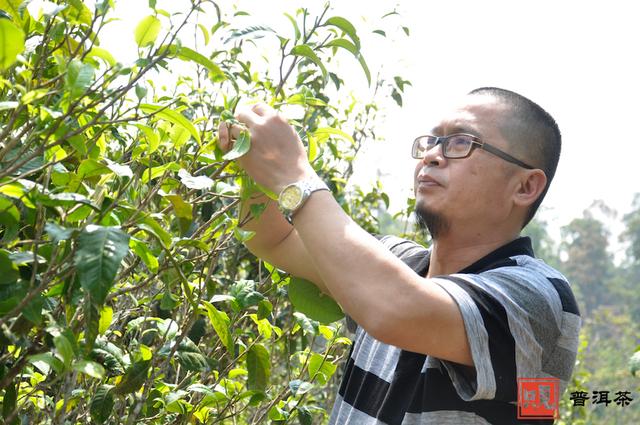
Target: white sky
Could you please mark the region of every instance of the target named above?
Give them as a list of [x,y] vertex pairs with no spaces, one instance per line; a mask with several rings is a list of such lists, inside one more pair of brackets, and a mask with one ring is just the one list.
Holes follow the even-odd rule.
[[[440,111],[442,105],[473,88],[487,85],[508,88],[529,97],[545,108],[556,118],[563,134],[563,150],[557,174],[543,205],[548,209],[541,215],[556,229],[576,217],[596,199],[601,199],[622,214],[629,211],[634,193],[640,192],[638,159],[640,155],[640,134],[635,133],[633,122],[639,122],[637,102],[640,97],[640,64],[637,53],[640,27],[637,23],[638,9],[633,2],[585,2],[537,1],[472,1],[402,2],[400,6],[413,35],[395,46],[406,65],[404,74],[414,84],[407,94],[403,110],[390,115],[387,147],[381,152],[370,152],[379,159],[375,163],[388,165],[389,189],[395,185],[409,192],[412,161],[402,158],[411,137],[425,130],[424,118]],[[621,231],[620,226],[612,226],[614,236]]]
[[[475,87],[498,86],[519,92],[540,104],[556,118],[563,134],[563,150],[558,172],[544,203],[546,209],[541,216],[556,230],[581,214],[595,199],[600,199],[619,212],[619,217],[630,209],[633,194],[640,191],[638,164],[640,153],[640,134],[633,123],[638,121],[637,101],[640,97],[640,62],[637,57],[640,35],[635,2],[614,0],[606,1],[480,1],[466,0],[389,2],[382,0],[333,1],[334,15],[344,16],[354,23],[362,41],[363,53],[373,73],[381,66],[388,76],[399,75],[413,83],[406,90],[402,110],[389,98],[386,118],[374,123],[382,142],[371,143],[356,164],[355,182],[365,184],[375,178],[379,166],[384,186],[392,200],[392,211],[401,208],[411,194],[413,161],[409,155],[410,143],[416,135],[424,133],[452,101]],[[307,5],[316,13],[324,3],[316,0],[237,0],[227,3],[230,11],[236,5],[252,14],[247,23],[267,25],[290,36],[291,28],[283,13],[294,14],[296,8]],[[126,1],[116,3],[124,21],[113,25],[118,36],[103,44],[118,57],[126,57],[126,46],[134,47],[132,32],[137,22],[149,13],[146,0]],[[346,57],[340,71],[349,87],[366,97],[367,90],[362,72],[354,59]],[[402,16],[380,21],[380,17],[395,6]],[[386,39],[370,32],[378,28],[384,28],[390,36]],[[412,34],[408,38],[399,30],[400,25],[408,26]],[[622,228],[613,226],[612,232],[615,237]],[[275,51],[263,54],[273,57],[279,53]]]

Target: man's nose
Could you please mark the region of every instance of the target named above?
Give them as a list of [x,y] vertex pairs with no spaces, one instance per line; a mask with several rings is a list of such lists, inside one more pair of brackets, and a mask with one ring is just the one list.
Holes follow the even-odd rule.
[[425,152],[425,156],[422,159],[422,163],[425,165],[437,166],[441,166],[446,160],[443,152],[444,148],[443,143],[439,143],[436,145],[429,149]]

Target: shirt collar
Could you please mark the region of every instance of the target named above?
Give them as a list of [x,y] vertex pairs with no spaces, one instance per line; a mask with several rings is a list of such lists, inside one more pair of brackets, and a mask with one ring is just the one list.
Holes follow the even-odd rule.
[[[459,273],[472,273],[476,274],[507,265],[514,265],[510,257],[521,255],[535,257],[530,237],[519,237],[508,243],[500,247],[468,266],[462,269]],[[427,254],[419,258],[411,259],[413,264],[409,264],[420,276],[425,276],[429,268],[430,254],[430,249]]]

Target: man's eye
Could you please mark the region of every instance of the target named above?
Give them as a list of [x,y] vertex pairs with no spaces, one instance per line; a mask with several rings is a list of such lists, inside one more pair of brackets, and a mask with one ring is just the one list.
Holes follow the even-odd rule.
[[457,136],[449,139],[449,148],[458,150],[466,148],[469,145],[470,141],[465,137]]

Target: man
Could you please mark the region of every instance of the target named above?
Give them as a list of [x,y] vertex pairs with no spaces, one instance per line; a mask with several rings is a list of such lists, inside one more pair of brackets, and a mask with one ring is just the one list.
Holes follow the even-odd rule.
[[[237,161],[253,179],[280,196],[280,208],[272,201],[260,218],[246,227],[257,233],[246,245],[255,255],[297,276],[304,277],[332,296],[358,325],[351,354],[331,419],[331,424],[517,424],[517,378],[558,378],[564,391],[573,369],[581,320],[570,287],[563,276],[533,256],[529,238],[519,238],[520,231],[533,216],[554,176],[560,152],[560,133],[553,119],[540,106],[513,92],[495,88],[484,88],[472,91],[459,106],[433,128],[430,135],[416,138],[411,151],[416,160],[415,179],[416,212],[431,233],[433,244],[430,250],[395,237],[378,239],[368,234],[347,216],[310,166],[302,143],[286,120],[266,105],[257,105],[237,116],[252,134],[251,150]],[[221,126],[218,133],[222,150],[228,150],[242,128]]]

